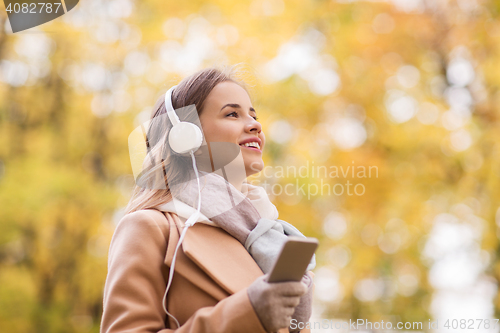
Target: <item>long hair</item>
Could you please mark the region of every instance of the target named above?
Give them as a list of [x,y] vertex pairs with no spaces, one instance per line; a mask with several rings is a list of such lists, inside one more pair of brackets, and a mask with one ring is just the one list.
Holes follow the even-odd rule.
[[[147,131],[146,142],[148,153],[143,163],[143,171],[137,179],[131,198],[125,210],[126,214],[139,210],[152,208],[172,200],[172,193],[168,183],[178,182],[189,177],[192,168],[190,156],[183,156],[172,152],[168,144],[167,135],[172,126],[166,114],[164,95],[163,93],[156,102]],[[201,70],[185,78],[177,85],[172,94],[172,104],[181,121],[196,122],[204,108],[206,99],[214,87],[221,82],[230,81],[238,84],[248,92],[248,86],[240,77],[241,73],[237,64],[232,66],[225,66],[221,68],[212,67]],[[177,109],[195,105],[198,117],[189,111],[189,108]],[[161,188],[153,185],[163,183]]]

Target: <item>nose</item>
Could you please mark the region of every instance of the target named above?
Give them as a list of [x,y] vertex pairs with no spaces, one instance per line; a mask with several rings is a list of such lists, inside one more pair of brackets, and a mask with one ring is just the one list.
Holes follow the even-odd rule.
[[245,129],[246,131],[251,133],[252,132],[260,133],[262,131],[262,127],[260,123],[252,117],[250,117],[250,119],[245,126]]

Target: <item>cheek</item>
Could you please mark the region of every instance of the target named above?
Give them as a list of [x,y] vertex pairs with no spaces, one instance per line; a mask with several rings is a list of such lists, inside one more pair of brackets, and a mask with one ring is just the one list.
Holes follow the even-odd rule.
[[203,134],[207,142],[208,141],[216,141],[218,133],[218,130],[216,122],[215,123],[212,119],[206,120],[208,119],[200,119],[203,131]]
[[237,142],[239,134],[235,127],[223,122],[214,121],[209,123],[202,124],[203,129],[205,138],[208,142]]

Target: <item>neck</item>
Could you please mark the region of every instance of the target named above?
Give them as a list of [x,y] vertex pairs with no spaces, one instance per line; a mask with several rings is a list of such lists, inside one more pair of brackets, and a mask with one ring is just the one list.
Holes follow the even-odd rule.
[[239,191],[241,192],[243,183],[246,179],[246,172],[242,171],[244,169],[233,166],[226,166],[215,172],[224,178]]
[[237,190],[241,192],[242,188],[242,186],[244,179],[242,180],[235,180],[237,181],[232,180],[230,181],[231,185],[233,185]]

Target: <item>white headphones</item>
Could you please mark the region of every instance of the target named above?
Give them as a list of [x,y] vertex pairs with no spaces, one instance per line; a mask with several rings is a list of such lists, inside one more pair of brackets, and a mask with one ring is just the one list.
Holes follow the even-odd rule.
[[199,217],[201,206],[201,191],[199,179],[199,175],[194,154],[195,151],[201,147],[203,140],[203,135],[201,129],[195,124],[188,122],[181,122],[172,105],[172,90],[177,86],[173,86],[165,93],[165,107],[167,111],[167,114],[172,124],[168,137],[168,141],[170,146],[173,151],[179,154],[189,153],[192,159],[192,164],[197,178],[198,192],[198,202],[197,211],[190,216],[186,221],[174,253],[169,273],[169,279],[162,302],[163,309],[176,323],[179,328],[180,326],[178,320],[171,314],[167,310],[165,304],[167,294],[172,282],[177,252],[184,238],[186,232],[189,227],[195,224]]
[[198,126],[189,122],[181,122],[174,109],[172,103],[172,92],[176,85],[168,90],[165,95],[165,105],[167,112],[167,114],[173,126],[168,136],[168,141],[172,150],[180,155],[188,152],[194,152],[202,146],[203,136],[202,132]]

